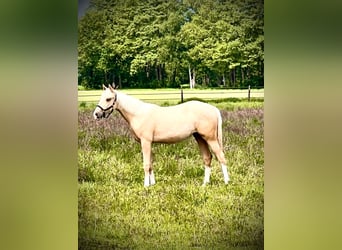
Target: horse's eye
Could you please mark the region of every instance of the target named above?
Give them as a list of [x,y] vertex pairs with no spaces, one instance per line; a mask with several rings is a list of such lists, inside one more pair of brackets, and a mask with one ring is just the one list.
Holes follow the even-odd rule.
[[108,102],[113,98],[107,98],[106,101]]

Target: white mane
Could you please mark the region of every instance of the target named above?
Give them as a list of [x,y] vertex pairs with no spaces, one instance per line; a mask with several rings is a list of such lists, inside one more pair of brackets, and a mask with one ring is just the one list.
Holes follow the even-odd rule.
[[123,108],[128,111],[134,113],[140,112],[144,109],[148,109],[152,107],[156,107],[159,105],[144,102],[134,97],[128,95],[124,93],[117,91],[116,90],[117,97],[118,109]]

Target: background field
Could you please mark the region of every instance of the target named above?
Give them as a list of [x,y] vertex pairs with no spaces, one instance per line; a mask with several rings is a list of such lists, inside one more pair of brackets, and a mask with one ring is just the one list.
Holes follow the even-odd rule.
[[263,249],[264,188],[263,113],[263,99],[258,99],[251,102],[241,99],[227,99],[211,102],[222,110],[224,147],[231,179],[230,185],[225,186],[218,161],[214,159],[210,184],[206,188],[201,187],[204,175],[203,163],[194,139],[190,138],[178,144],[154,144],[153,148],[156,185],[149,188],[143,188],[142,157],[139,144],[132,139],[126,123],[116,111],[108,120],[96,122],[91,117],[91,109],[84,107],[79,111],[78,152],[78,171],[79,199],[78,203],[79,231],[79,249],[187,249],[191,248],[202,249]]
[[[133,96],[139,99],[160,104],[164,104],[165,102],[168,104],[173,104],[178,103],[181,99],[181,89],[170,89],[164,88],[162,89],[127,89],[119,90],[125,93]],[[195,98],[199,98],[204,100],[208,100],[228,98],[240,98],[246,99],[248,96],[248,89],[183,89],[183,95],[184,99]],[[103,90],[79,90],[78,93],[78,103],[94,103],[98,102],[100,96]],[[264,98],[264,89],[251,89],[250,94],[250,98]]]

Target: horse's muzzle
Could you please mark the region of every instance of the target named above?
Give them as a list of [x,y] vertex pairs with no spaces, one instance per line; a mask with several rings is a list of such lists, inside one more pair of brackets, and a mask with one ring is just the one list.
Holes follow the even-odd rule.
[[99,111],[101,112],[96,112],[95,114],[95,111],[93,117],[94,115],[94,119],[98,120],[99,119],[104,118],[104,112]]
[[95,110],[93,114],[94,119],[97,120],[104,118],[108,118],[113,111],[113,108],[112,108],[108,110],[108,112],[100,110]]
[[104,118],[104,112],[97,107],[94,111],[93,114],[93,118],[96,120],[100,120],[98,119]]

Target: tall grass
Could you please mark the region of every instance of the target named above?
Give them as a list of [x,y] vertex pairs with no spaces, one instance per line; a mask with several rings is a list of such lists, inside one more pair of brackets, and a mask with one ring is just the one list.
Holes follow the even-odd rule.
[[156,185],[148,188],[143,187],[142,155],[139,144],[133,140],[126,122],[115,111],[109,119],[95,122],[92,118],[90,109],[82,109],[79,113],[79,136],[78,165],[79,207],[78,211],[79,223],[79,249],[210,249],[263,249],[263,178],[264,174],[263,127],[263,114],[262,103],[255,104],[257,107],[245,107],[230,109],[230,103],[220,103],[223,125],[224,148],[231,179],[229,185],[224,185],[222,172],[216,159],[213,159],[211,181],[206,187],[201,187],[204,175],[203,163],[195,140],[191,138],[177,144],[153,144],[154,171],[156,176]]

